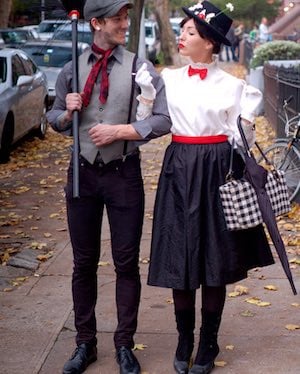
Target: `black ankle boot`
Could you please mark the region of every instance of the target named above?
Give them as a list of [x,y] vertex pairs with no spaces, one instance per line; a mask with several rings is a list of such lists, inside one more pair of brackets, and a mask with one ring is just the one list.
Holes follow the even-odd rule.
[[195,309],[183,311],[177,311],[175,312],[177,327],[178,333],[179,331],[178,343],[174,360],[174,368],[177,374],[187,374],[192,353],[194,346],[194,338],[195,316]]
[[221,320],[221,313],[216,313],[206,312],[202,310],[202,326],[200,330],[200,338],[199,345],[197,353],[194,364],[188,373],[191,374],[207,374],[211,372],[214,367],[214,361],[217,356],[219,352],[219,347],[217,341],[218,336],[218,332]]

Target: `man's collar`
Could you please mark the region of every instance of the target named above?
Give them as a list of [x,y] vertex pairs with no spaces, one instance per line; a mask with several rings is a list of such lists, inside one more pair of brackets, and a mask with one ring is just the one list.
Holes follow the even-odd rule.
[[[113,50],[111,56],[112,56],[121,64],[123,61],[124,51],[124,47],[120,45],[117,45]],[[95,53],[90,49],[90,53],[88,59],[88,63],[92,63],[97,58]]]

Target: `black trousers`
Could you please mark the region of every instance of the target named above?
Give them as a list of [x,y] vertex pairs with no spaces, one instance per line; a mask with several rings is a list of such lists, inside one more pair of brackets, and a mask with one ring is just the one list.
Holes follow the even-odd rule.
[[72,288],[77,335],[76,340],[77,344],[92,342],[96,344],[96,324],[95,307],[97,299],[97,272],[100,255],[101,239],[101,230],[104,206],[107,211],[111,235],[112,254],[116,275],[116,299],[118,323],[114,338],[116,348],[123,346],[134,347],[133,337],[137,327],[137,318],[140,299],[141,287],[138,262],[144,212],[144,193],[139,154],[135,154],[127,157],[125,161],[120,160],[114,161],[104,166],[96,164],[91,166],[85,159],[80,159],[80,168],[79,172],[80,182],[79,190],[80,198],[72,198],[72,161],[68,173],[68,180],[66,188],[67,214],[74,259],[74,266],[72,282]]

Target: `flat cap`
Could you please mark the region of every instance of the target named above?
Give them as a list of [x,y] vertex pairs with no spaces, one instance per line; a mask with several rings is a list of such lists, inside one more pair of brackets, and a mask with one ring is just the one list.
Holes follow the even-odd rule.
[[112,17],[116,15],[119,11],[119,10],[125,6],[129,8],[133,7],[132,1],[118,0],[86,0],[84,7],[84,19],[89,22],[93,18],[103,18]]

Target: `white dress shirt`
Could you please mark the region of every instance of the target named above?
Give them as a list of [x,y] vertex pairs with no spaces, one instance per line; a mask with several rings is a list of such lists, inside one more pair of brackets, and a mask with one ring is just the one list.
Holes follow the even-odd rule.
[[[231,75],[219,68],[215,59],[211,64],[196,63],[189,64],[194,68],[208,68],[207,78],[201,80],[198,74],[189,77],[188,72],[189,65],[176,69],[165,68],[161,73],[165,83],[168,106],[172,122],[171,132],[176,135],[189,136],[227,135],[230,142],[235,138],[235,142],[242,146],[242,141],[237,126],[237,118],[241,113],[241,117],[253,123],[256,114],[256,110],[262,99],[262,95],[260,91],[253,87],[246,84],[246,82]],[[253,126],[249,125],[243,125],[247,139],[251,147],[254,142],[254,135]]]

